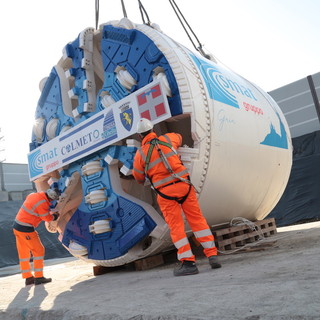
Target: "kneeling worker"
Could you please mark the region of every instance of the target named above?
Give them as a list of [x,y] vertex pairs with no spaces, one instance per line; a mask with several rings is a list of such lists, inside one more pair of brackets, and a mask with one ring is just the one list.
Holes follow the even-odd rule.
[[190,181],[188,172],[176,151],[182,144],[182,138],[180,134],[174,133],[168,133],[158,137],[153,130],[153,124],[147,119],[143,118],[138,121],[137,131],[142,141],[141,148],[136,152],[134,160],[133,173],[134,178],[140,183],[144,183],[146,178],[149,180],[153,188],[157,194],[157,200],[166,222],[169,226],[171,238],[177,249],[178,259],[181,263],[174,271],[174,276],[191,275],[196,274],[199,272],[195,262],[195,257],[192,252],[191,247],[185,232],[184,225],[184,221],[181,210],[182,209],[189,224],[196,238],[202,246],[212,268],[220,268],[221,266],[217,258],[217,249],[214,242],[214,237],[203,215],[199,206],[195,190]]
[[[44,259],[45,249],[39,237],[38,232],[34,229],[43,221],[48,221],[48,222],[57,220],[59,216],[59,212],[51,213],[50,210],[50,205],[52,200],[59,200],[60,193],[58,189],[53,190],[49,189],[45,192],[32,193],[27,196],[16,217],[13,227],[13,231],[16,238],[17,251],[18,251],[20,267],[22,274],[22,278],[25,279],[25,284],[29,285],[33,284],[37,285],[47,283],[52,281],[51,277],[46,279],[43,275]],[[32,275],[30,263],[31,253],[33,258],[34,273]]]

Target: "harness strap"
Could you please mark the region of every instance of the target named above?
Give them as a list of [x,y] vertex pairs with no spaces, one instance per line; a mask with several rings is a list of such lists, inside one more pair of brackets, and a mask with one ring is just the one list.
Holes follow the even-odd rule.
[[170,166],[167,165],[168,163],[165,157],[162,152],[162,151],[158,146],[158,144],[163,145],[171,149],[176,155],[178,154],[176,150],[172,147],[172,145],[166,142],[160,140],[156,138],[154,138],[149,142],[150,146],[145,160],[145,172],[147,172],[149,168],[150,159],[153,151],[154,147],[157,146],[157,150],[161,159],[164,163],[166,167],[170,173],[173,172]]
[[[190,181],[189,186],[188,192],[182,197],[172,197],[163,193],[159,190],[160,188],[155,188],[153,183],[149,176],[147,176],[151,184],[152,189],[159,195],[164,198],[169,200],[173,200],[178,202],[179,204],[183,204],[184,202],[187,198],[191,190],[192,185],[190,179],[189,175],[187,181]],[[184,182],[182,181],[178,181],[176,182],[170,183],[162,187],[161,188],[171,185],[175,183]]]
[[189,185],[189,189],[187,193],[182,197],[178,198],[179,197],[172,197],[167,195],[163,193],[159,190],[158,189],[154,189],[156,192],[158,194],[162,197],[169,200],[173,200],[178,202],[179,204],[183,204],[187,198],[191,190],[192,185],[190,183]]
[[170,183],[164,185],[158,188],[159,190],[165,187],[178,183],[183,182],[180,180],[178,181],[174,181]]
[[[187,179],[181,177],[173,171],[170,165],[158,144],[163,145],[169,148],[177,155],[178,155],[177,151],[172,147],[172,145],[166,142],[160,140],[156,138],[155,138],[150,141],[150,145],[145,162],[145,173],[150,182],[152,187],[155,191],[157,194],[166,199],[171,200],[177,201],[179,204],[183,204],[183,203],[187,198],[191,190],[192,184],[189,175]],[[148,175],[147,172],[149,168],[150,159],[153,151],[154,147],[157,147],[157,150],[159,154],[160,158],[164,164],[164,165],[172,177],[179,179],[178,183],[179,182],[184,182],[188,184],[189,184],[189,189],[185,196],[179,198],[177,197],[173,197],[166,195],[156,188],[155,187],[151,179]],[[174,183],[170,183],[162,187],[164,187],[172,184]]]

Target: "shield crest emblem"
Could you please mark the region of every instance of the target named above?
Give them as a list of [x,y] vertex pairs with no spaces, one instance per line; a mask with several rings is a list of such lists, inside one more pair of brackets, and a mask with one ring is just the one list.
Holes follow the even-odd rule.
[[127,131],[130,131],[132,127],[133,121],[133,112],[132,108],[127,108],[127,109],[120,113],[120,117],[121,121],[122,124]]

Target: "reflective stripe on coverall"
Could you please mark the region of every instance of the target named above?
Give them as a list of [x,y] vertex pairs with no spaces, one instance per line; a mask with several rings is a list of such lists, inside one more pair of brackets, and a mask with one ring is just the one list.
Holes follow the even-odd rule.
[[20,268],[22,273],[22,278],[27,278],[33,276],[30,263],[31,253],[33,258],[34,276],[37,277],[43,277],[43,270],[45,249],[39,237],[38,233],[34,229],[43,221],[51,221],[55,219],[50,213],[50,202],[47,197],[45,192],[38,192],[29,194],[20,209],[16,217],[15,222],[18,226],[22,226],[22,228],[30,228],[32,232],[24,232],[14,229],[13,231],[16,238],[16,244],[19,257]]
[[19,262],[22,275],[22,278],[25,279],[33,276],[30,262],[31,254],[32,253],[33,260],[34,274],[35,278],[43,277],[44,258],[45,250],[40,239],[37,231],[31,232],[21,232],[13,229],[14,234],[16,238],[16,244],[19,257]]
[[[165,185],[174,181],[180,181],[179,179],[172,177],[166,168],[164,164],[159,156],[158,152],[155,147],[150,158],[148,171],[147,173],[150,178],[152,178],[152,182],[155,188],[159,188]],[[145,137],[142,141],[141,148],[137,152],[134,159],[133,174],[134,178],[140,183],[143,183],[145,180],[145,163],[151,140],[158,137],[153,131]],[[183,178],[187,178],[188,172],[186,168],[182,163],[178,155],[169,148],[165,146],[161,145],[159,146],[166,157],[173,171],[181,177]],[[166,142],[172,145],[175,150],[181,145],[182,139],[180,134],[172,133],[168,133],[157,138],[160,140]]]
[[[178,251],[178,260],[182,261],[184,260],[195,261],[195,257],[192,252],[191,247],[185,232],[184,221],[181,210],[183,209],[186,218],[196,238],[204,249],[204,254],[208,257],[213,255],[217,255],[217,249],[214,242],[214,237],[200,209],[194,188],[192,185],[189,195],[181,205],[176,200],[169,200],[157,195],[157,200],[166,222],[169,226],[171,238]],[[152,131],[142,141],[141,147],[136,154],[134,160],[133,176],[139,183],[144,183],[146,174],[152,181],[155,187],[163,193],[172,197],[182,198],[189,192],[190,185],[171,176],[159,157],[158,151],[154,148],[151,157],[148,172],[144,172],[145,166],[145,162],[150,145],[150,141],[158,136]],[[188,178],[188,172],[177,154],[173,153],[171,149],[161,145],[160,147],[175,173],[180,173],[181,178]],[[169,143],[176,149],[181,146],[182,139],[180,134],[172,133],[168,133],[165,135],[158,137],[158,139]]]
[[[195,261],[195,257],[192,252],[191,247],[185,232],[184,220],[181,211],[181,207],[189,224],[197,240],[201,244],[204,249],[203,251],[206,256],[209,257],[213,255],[217,255],[217,249],[214,242],[214,237],[201,211],[194,188],[192,187],[188,196],[184,202],[180,205],[177,201],[165,199],[158,195],[157,198],[158,203],[170,230],[171,238],[177,250],[178,260],[182,261],[184,260]],[[161,189],[162,192],[174,197],[181,197],[185,195],[189,188],[188,184],[182,182],[165,187]]]
[[37,193],[32,193],[27,196],[16,217],[16,222],[22,225],[31,226],[35,228],[43,221],[52,221],[53,217],[50,213],[50,202],[47,197],[45,192],[39,192]]

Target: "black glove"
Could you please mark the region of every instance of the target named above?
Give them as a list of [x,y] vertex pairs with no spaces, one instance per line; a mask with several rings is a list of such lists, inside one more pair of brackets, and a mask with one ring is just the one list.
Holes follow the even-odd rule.
[[56,212],[52,214],[53,218],[53,221],[55,221],[59,218],[60,214],[57,212]]

